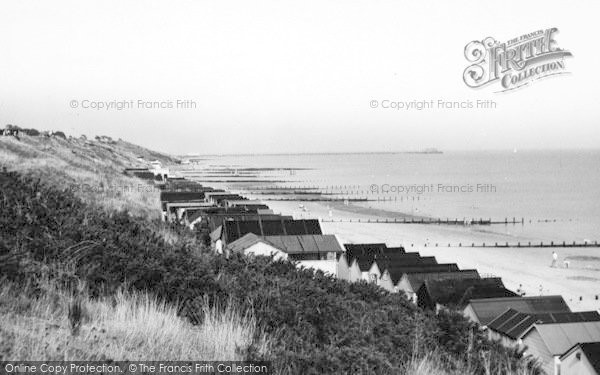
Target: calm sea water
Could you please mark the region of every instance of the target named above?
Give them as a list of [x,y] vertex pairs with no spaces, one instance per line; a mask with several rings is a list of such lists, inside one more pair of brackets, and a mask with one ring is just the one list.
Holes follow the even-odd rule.
[[[526,225],[492,226],[490,230],[516,236],[524,239],[566,241],[600,240],[600,150],[586,151],[451,152],[440,154],[321,154],[230,156],[208,157],[202,161],[201,168],[231,166],[235,168],[299,168],[296,172],[266,170],[258,173],[257,179],[277,180],[286,182],[266,183],[262,186],[314,186],[327,191],[335,191],[354,198],[361,197],[380,200],[355,204],[373,208],[437,218],[482,218],[498,220],[524,218]],[[226,183],[226,187],[239,187],[243,185]],[[261,183],[247,183],[256,187]]]

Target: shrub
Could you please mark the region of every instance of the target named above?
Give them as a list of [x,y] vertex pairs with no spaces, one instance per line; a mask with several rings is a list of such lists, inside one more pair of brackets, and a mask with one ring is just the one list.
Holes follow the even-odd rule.
[[34,129],[22,129],[21,131],[25,134],[29,136],[39,136],[40,134],[40,132],[38,130]]
[[66,140],[67,138],[64,132],[60,131],[55,131],[57,132],[52,132],[52,136],[61,138]]

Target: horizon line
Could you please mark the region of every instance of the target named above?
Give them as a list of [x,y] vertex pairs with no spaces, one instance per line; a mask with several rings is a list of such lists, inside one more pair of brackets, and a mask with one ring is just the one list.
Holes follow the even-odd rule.
[[438,149],[434,152],[414,150],[404,151],[325,151],[321,152],[317,151],[307,152],[272,152],[274,153],[251,152],[233,153],[235,152],[221,153],[201,153],[173,154],[178,157],[198,157],[231,156],[275,156],[298,155],[349,155],[353,154],[358,155],[379,155],[406,154],[431,155],[442,155],[446,153],[463,152],[471,153],[472,152],[507,152],[514,153],[544,151],[542,152],[557,151],[600,151],[600,147],[591,148],[542,148],[538,149],[534,148],[518,149],[483,149],[479,150],[457,149],[442,150]]

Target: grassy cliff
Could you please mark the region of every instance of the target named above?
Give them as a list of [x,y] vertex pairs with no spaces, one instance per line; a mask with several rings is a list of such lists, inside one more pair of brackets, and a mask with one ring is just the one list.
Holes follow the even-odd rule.
[[159,192],[149,188],[145,181],[124,176],[122,172],[126,168],[147,167],[146,163],[137,159],[141,157],[147,161],[158,160],[165,164],[177,162],[175,158],[137,146],[121,140],[109,142],[82,138],[63,138],[55,136],[29,136],[21,134],[18,139],[13,137],[0,137],[0,162],[10,170],[16,170],[21,173],[41,179],[45,183],[54,186],[58,189],[69,189],[75,192],[77,196],[87,202],[96,203],[109,210],[127,209],[134,214],[152,219],[160,217]]
[[0,342],[15,343],[0,348],[0,359],[197,359],[247,359],[272,361],[278,374],[357,373],[460,374],[529,374],[537,371],[517,353],[509,352],[487,341],[477,329],[457,314],[432,315],[415,307],[399,294],[391,294],[365,282],[352,284],[309,270],[298,270],[292,263],[236,256],[228,260],[204,250],[199,241],[185,229],[167,227],[157,219],[159,214],[158,191],[123,192],[118,189],[72,189],[72,185],[116,186],[145,184],[121,173],[123,168],[139,166],[138,155],[173,163],[169,156],[157,154],[121,141],[111,143],[24,136],[20,139],[0,138],[0,164],[13,172],[0,175],[1,234],[0,243],[0,322]]

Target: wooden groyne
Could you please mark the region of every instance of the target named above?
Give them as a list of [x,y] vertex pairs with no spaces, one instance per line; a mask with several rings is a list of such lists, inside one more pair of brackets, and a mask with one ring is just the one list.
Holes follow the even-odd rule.
[[335,219],[327,218],[320,220],[323,222],[336,222],[357,223],[390,224],[416,224],[459,225],[463,226],[474,225],[486,225],[499,224],[510,225],[525,224],[525,218],[516,219],[516,218],[500,220],[485,219],[481,218],[477,219],[473,218],[456,219],[426,218],[402,217],[400,218],[387,218],[365,219],[357,218],[359,219]]
[[300,198],[296,197],[297,198],[261,198],[262,201],[277,201],[300,202],[346,202],[344,201],[351,202],[371,202],[378,201],[374,199],[360,198],[346,198],[312,197],[314,198],[304,197]]
[[460,243],[431,243],[417,244],[411,243],[410,247],[418,246],[427,247],[442,247],[475,248],[595,248],[600,247],[598,241],[593,241],[578,242],[574,241],[570,242],[564,241],[555,241],[546,242],[540,241],[542,242],[523,242],[511,243],[507,242],[501,243],[497,242],[491,243],[476,243],[472,242],[466,243],[458,242]]
[[555,223],[561,221],[573,221],[573,219],[562,220],[552,219],[537,219],[537,220],[521,218],[506,218],[502,219],[464,218],[460,219],[456,218],[452,219],[430,218],[412,217],[408,216],[406,217],[395,218],[357,219],[337,219],[327,218],[320,220],[324,222],[333,222],[387,224],[427,224],[450,225],[460,225],[464,226],[475,225],[522,225],[534,223]]

